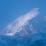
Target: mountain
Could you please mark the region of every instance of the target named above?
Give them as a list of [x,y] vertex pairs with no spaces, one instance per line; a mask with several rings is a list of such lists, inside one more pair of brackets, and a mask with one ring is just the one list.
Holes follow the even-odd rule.
[[[38,9],[34,9],[31,11],[31,15],[29,11],[29,13],[25,15],[20,17],[9,25],[5,28],[3,30],[0,34],[0,46],[46,46],[46,16],[44,15],[37,15],[38,13]],[[27,15],[27,19],[26,17]],[[29,16],[29,14],[30,14],[30,15]],[[22,18],[23,18],[23,19],[22,20]]]

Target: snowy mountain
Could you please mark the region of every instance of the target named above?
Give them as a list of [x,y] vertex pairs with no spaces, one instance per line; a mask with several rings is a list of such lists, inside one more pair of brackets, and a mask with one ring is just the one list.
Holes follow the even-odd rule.
[[46,46],[46,16],[44,15],[38,15],[38,13],[39,13],[37,8],[34,9],[30,12],[25,15],[20,17],[10,24],[5,28],[4,28],[0,34],[0,46]]

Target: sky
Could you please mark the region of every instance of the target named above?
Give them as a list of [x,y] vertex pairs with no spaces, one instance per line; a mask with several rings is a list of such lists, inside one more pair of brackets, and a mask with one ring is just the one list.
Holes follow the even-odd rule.
[[20,16],[25,14],[31,10],[33,8],[39,8],[40,14],[42,15],[46,15],[46,0],[0,0],[0,30],[1,30],[10,23],[16,19]]

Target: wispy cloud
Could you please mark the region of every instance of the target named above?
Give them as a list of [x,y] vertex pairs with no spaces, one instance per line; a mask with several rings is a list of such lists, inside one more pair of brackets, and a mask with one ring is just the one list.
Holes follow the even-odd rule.
[[[10,35],[11,36],[15,34],[15,33],[20,31],[21,30],[22,30],[21,26],[24,25],[24,24],[26,21],[31,19],[37,16],[39,12],[38,11],[39,8],[35,8],[33,9],[29,12],[26,14],[21,16],[14,21],[6,27],[5,35]],[[4,32],[4,31],[3,30],[3,32]]]
[[44,20],[46,21],[46,16],[44,16]]

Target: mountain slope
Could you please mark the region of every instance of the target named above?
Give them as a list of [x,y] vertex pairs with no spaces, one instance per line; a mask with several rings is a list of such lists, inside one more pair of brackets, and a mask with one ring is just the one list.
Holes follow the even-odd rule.
[[[6,46],[46,46],[46,16],[44,15],[38,15],[37,17],[37,14],[39,13],[36,9],[31,12],[33,14],[29,15],[29,18],[27,19],[26,18],[25,16],[24,18],[22,21],[20,21],[21,19],[20,20],[21,16],[18,20],[17,18],[17,22],[16,20],[6,27],[0,34],[0,41],[1,45],[0,43],[1,46],[5,45],[4,46],[8,45]],[[25,18],[26,20],[24,21],[23,21]],[[33,15],[33,16],[30,15],[34,14]],[[28,16],[27,14],[26,16]],[[36,11],[36,12],[35,13],[35,11]],[[29,13],[28,12],[28,14],[29,14]],[[30,18],[32,19],[29,19]],[[22,24],[21,25],[21,23],[22,23]],[[2,44],[3,44],[4,45],[2,45]]]
[[14,36],[13,35],[17,32],[21,32],[19,31],[23,29],[21,28],[25,23],[26,22],[31,19],[37,16],[39,12],[38,9],[39,8],[35,8],[33,9],[29,12],[26,14],[21,16],[11,23],[4,29],[3,30],[1,33],[4,35]]

